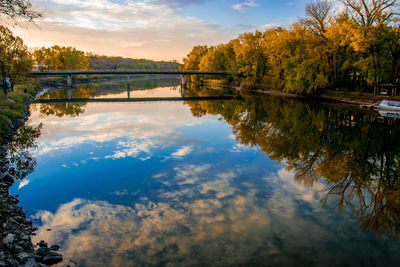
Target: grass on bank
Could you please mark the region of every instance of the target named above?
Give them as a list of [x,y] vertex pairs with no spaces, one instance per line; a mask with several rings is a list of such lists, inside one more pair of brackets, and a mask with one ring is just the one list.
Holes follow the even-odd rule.
[[30,80],[32,81],[28,81],[24,84],[16,85],[13,92],[9,92],[6,96],[1,88],[0,92],[0,143],[2,143],[5,133],[10,130],[11,125],[13,120],[23,117],[26,109],[26,103],[30,96],[34,96],[37,92],[39,87],[34,80]]

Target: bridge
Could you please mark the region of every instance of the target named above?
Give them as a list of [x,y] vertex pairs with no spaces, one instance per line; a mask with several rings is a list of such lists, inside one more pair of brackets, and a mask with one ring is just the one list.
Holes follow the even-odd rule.
[[186,87],[187,80],[186,76],[189,75],[226,76],[232,75],[233,74],[228,72],[210,71],[204,71],[182,70],[62,70],[58,71],[33,71],[32,75],[36,77],[51,76],[67,76],[67,81],[68,87],[72,87],[72,75],[127,75],[128,87],[130,83],[129,75],[181,75],[181,85]]
[[240,97],[231,95],[233,96],[217,96],[195,97],[164,97],[134,98],[85,98],[79,99],[81,98],[55,99],[37,99],[32,103],[45,104],[53,104],[68,103],[72,104],[77,103],[104,103],[127,102],[160,102],[183,101],[202,101],[227,100],[236,99],[234,98],[240,99]]

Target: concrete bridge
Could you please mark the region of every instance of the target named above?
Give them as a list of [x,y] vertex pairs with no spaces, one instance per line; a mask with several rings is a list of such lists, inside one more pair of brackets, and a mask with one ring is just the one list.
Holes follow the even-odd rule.
[[228,72],[208,71],[202,71],[180,70],[62,70],[58,71],[35,71],[31,74],[36,77],[51,76],[67,76],[67,83],[68,87],[72,87],[72,75],[127,75],[128,85],[130,85],[130,81],[129,76],[132,75],[181,75],[181,86],[186,87],[187,80],[186,76],[189,75],[226,76],[232,75],[233,74]]

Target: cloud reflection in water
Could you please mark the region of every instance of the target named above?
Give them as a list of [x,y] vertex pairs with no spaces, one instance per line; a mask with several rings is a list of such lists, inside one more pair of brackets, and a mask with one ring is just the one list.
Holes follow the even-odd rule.
[[[206,265],[263,264],[267,261],[272,265],[297,262],[301,264],[331,262],[341,263],[353,261],[346,254],[352,249],[344,244],[342,248],[333,247],[329,245],[349,238],[333,225],[335,216],[323,211],[311,190],[292,183],[294,174],[283,169],[276,174],[272,173],[265,176],[262,184],[252,177],[243,177],[240,170],[223,172],[210,165],[183,165],[175,168],[175,174],[172,178],[162,174],[155,174],[155,178],[168,185],[170,190],[161,192],[155,199],[141,198],[132,206],[117,205],[104,201],[77,199],[61,205],[54,214],[44,210],[38,213],[43,223],[38,232],[37,240],[44,239],[52,243],[60,243],[66,259],[72,259],[85,266],[108,266],[173,265],[191,266],[198,265]],[[130,197],[129,189],[118,193],[121,197]],[[359,245],[369,250],[371,244]],[[309,215],[322,213],[311,220]],[[335,253],[343,253],[342,258],[337,258]],[[49,227],[53,231],[46,231]]]

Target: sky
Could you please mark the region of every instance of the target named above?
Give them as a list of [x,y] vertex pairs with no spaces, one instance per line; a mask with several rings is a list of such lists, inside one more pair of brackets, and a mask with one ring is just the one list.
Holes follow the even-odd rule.
[[36,47],[57,45],[72,46],[82,50],[102,55],[152,59],[157,60],[176,60],[181,61],[190,51],[193,46],[198,44],[217,45],[237,37],[240,33],[264,29],[276,26],[288,26],[304,15],[304,7],[308,0],[226,0],[222,1],[212,0],[66,0],[31,0],[34,10],[38,11],[44,16],[36,21],[36,25],[26,23],[12,28],[13,32],[22,38],[29,47]]

